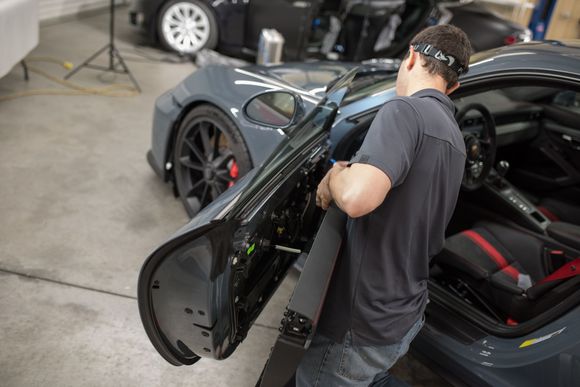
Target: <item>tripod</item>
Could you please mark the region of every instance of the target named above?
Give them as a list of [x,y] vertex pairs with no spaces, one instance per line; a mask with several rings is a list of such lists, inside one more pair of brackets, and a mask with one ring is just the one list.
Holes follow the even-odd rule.
[[[129,69],[115,45],[114,39],[115,11],[114,0],[110,0],[110,12],[109,35],[109,43],[92,55],[81,64],[65,75],[64,79],[68,79],[83,68],[105,71],[106,72],[112,72],[120,74],[127,74],[134,85],[138,92],[141,92],[140,86]],[[91,64],[92,61],[106,50],[109,50],[109,63],[108,67]],[[118,65],[120,65],[121,69],[117,69]]]

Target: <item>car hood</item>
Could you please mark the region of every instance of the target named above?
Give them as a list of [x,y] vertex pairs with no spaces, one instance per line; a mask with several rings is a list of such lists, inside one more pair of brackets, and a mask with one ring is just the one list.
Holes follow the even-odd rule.
[[315,95],[323,95],[327,85],[334,80],[348,71],[360,65],[355,63],[343,62],[316,61],[301,63],[285,63],[280,65],[270,66],[265,66],[255,65],[244,68],[249,71],[271,77],[308,92]]

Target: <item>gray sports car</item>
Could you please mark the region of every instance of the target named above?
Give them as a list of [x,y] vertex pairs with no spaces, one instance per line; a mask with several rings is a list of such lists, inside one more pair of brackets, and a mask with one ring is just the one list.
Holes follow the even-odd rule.
[[[393,69],[377,66],[354,68],[348,64],[320,64],[235,69],[214,67],[197,72],[158,100],[155,118],[154,141],[148,160],[166,181],[175,179],[179,192],[194,203],[189,210],[206,206],[185,226],[146,259],[139,278],[139,307],[145,330],[158,352],[173,365],[192,365],[201,357],[224,359],[234,352],[290,267],[298,259],[304,260],[303,270],[282,323],[281,332],[261,382],[263,386],[281,385],[290,378],[317,327],[319,313],[344,232],[344,214],[334,208],[325,214],[312,201],[318,182],[333,159],[347,159],[357,150],[377,110],[395,94]],[[431,258],[426,324],[413,343],[412,351],[454,384],[509,386],[580,385],[580,225],[580,42],[533,42],[480,53],[473,57],[469,73],[461,77],[462,86],[453,96],[468,153],[463,186],[453,218],[448,228],[445,248]],[[245,157],[236,156],[236,149],[243,149]]]

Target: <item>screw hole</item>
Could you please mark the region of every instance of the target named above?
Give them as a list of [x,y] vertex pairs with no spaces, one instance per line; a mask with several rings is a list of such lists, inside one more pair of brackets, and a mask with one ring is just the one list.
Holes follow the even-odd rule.
[[203,333],[202,331],[202,335],[205,337],[209,337],[209,333],[204,331]]
[[185,308],[185,313],[189,314],[193,314],[193,310],[189,308]]
[[209,352],[210,352],[212,351],[208,348],[204,348],[204,351]]
[[198,310],[198,314],[202,316],[205,316],[205,312],[201,310]]

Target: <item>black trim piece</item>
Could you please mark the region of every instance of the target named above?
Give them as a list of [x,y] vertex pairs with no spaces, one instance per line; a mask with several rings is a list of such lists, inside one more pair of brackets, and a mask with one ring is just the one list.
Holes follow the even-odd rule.
[[300,314],[311,320],[316,324],[318,321],[319,316],[334,267],[341,245],[346,223],[346,215],[336,207],[331,207],[328,211],[324,219],[305,264],[302,274],[299,279],[292,297],[287,308]]
[[346,215],[335,207],[331,207],[328,211],[317,234],[284,316],[282,323],[281,332],[275,344],[259,384],[262,387],[277,387],[285,385],[291,379],[311,341],[316,329],[326,294],[342,242],[343,235],[345,231]]

